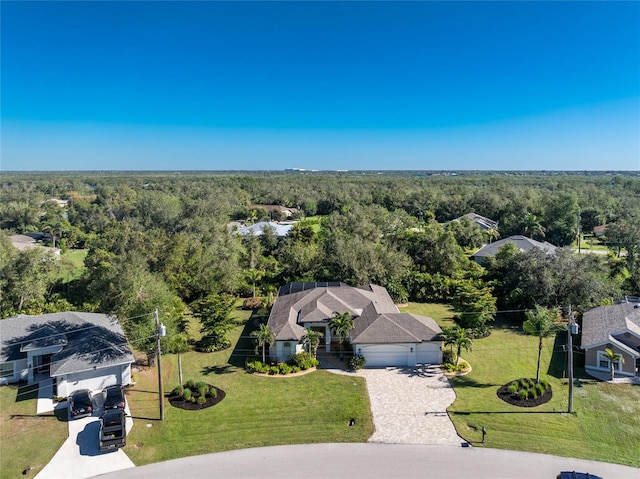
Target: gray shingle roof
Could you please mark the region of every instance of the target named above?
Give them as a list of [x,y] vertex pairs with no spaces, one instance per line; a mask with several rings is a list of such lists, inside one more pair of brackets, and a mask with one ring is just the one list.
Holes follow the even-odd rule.
[[358,288],[339,283],[314,283],[293,283],[281,287],[280,294],[274,304],[267,324],[275,334],[276,340],[300,340],[305,333],[303,323],[329,321],[335,311],[351,313],[355,318],[351,338],[361,343],[416,342],[433,339],[441,330],[432,319],[420,316],[400,313],[385,288],[373,285]]
[[42,347],[58,345],[64,348],[52,357],[51,374],[53,376],[121,364],[132,363],[134,359],[123,332],[116,319],[105,314],[76,312],[62,312],[35,316],[20,315],[0,321],[0,361],[4,362],[25,358],[27,350]]
[[495,256],[500,248],[507,243],[514,243],[520,251],[529,251],[535,248],[537,248],[547,253],[554,253],[557,248],[553,245],[547,242],[540,242],[521,235],[516,235],[488,244],[476,252],[472,257],[481,258],[491,256]]
[[287,235],[294,226],[290,224],[281,224],[269,222],[259,222],[250,226],[246,226],[238,229],[238,233],[244,236],[251,234],[258,236],[262,235],[265,227],[271,228],[277,237],[283,237]]
[[603,306],[592,309],[584,313],[582,321],[582,334],[581,347],[586,350],[593,345],[601,344],[610,340],[611,333],[618,333],[626,331],[634,333],[640,337],[640,308],[632,303],[623,303],[609,306]]
[[442,330],[432,318],[411,314],[395,313],[397,314],[384,314],[374,317],[362,317],[354,319],[354,327],[350,334],[351,343],[355,344],[372,343],[413,343],[434,340]]

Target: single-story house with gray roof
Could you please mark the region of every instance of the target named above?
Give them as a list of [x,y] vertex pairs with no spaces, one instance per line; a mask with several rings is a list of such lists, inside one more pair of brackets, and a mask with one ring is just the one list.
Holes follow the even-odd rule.
[[276,337],[270,349],[270,356],[282,361],[303,350],[302,338],[305,334],[305,328],[310,328],[324,333],[324,343],[319,350],[329,350],[331,342],[339,340],[328,325],[335,312],[350,312],[355,322],[348,339],[355,353],[365,357],[367,367],[412,366],[421,363],[438,364],[442,362],[442,343],[437,339],[441,329],[432,318],[411,314],[400,313],[384,286],[371,285],[354,287],[338,282],[318,282],[314,283],[292,283],[282,286],[270,314],[267,324]]
[[639,374],[640,366],[640,303],[624,303],[598,307],[584,312],[582,320],[582,330],[581,347],[585,352],[585,370],[602,373],[607,373],[611,370],[609,361],[604,355],[607,348],[620,355],[624,361],[614,363],[615,374],[622,376],[634,376]]
[[116,318],[103,314],[79,312],[61,312],[34,316],[22,315],[0,320],[0,383],[8,383],[26,380],[29,384],[36,383],[46,378],[52,377],[57,388],[57,395],[66,397],[76,390],[83,389],[96,390],[115,384],[128,385],[131,381],[131,373],[130,366],[134,359],[123,332]]
[[515,235],[494,242],[486,245],[475,253],[472,257],[477,263],[481,264],[488,257],[492,257],[496,255],[501,247],[508,243],[512,243],[515,244],[519,251],[527,252],[536,248],[548,254],[552,254],[556,252],[557,247],[547,242],[540,242],[521,235]]

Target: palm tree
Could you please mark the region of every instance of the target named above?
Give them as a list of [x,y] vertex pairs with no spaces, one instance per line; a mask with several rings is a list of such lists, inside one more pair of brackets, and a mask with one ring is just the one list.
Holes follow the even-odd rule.
[[251,268],[246,272],[246,276],[248,280],[252,282],[252,287],[253,297],[256,297],[256,284],[264,275],[264,271],[259,269]]
[[555,310],[543,308],[536,305],[535,311],[527,311],[525,314],[527,319],[523,324],[523,328],[526,333],[539,337],[538,353],[536,379],[536,383],[539,383],[541,360],[541,353],[543,345],[543,338],[547,337],[555,333],[558,329],[554,321],[557,317],[557,313]]
[[256,340],[258,347],[262,347],[262,362],[265,363],[266,362],[265,353],[265,347],[267,344],[272,345],[275,341],[275,335],[268,325],[260,324],[260,328],[250,333],[250,336]]
[[334,310],[333,317],[330,319],[329,324],[330,328],[335,332],[339,339],[340,347],[340,358],[343,358],[342,344],[349,336],[350,331],[354,325],[353,318],[350,312],[346,312],[340,313]]
[[531,213],[526,213],[522,224],[524,233],[530,234],[532,238],[536,239],[540,239],[544,238],[545,234],[545,228],[541,224],[540,219],[535,214]]
[[619,354],[614,352],[610,348],[606,348],[604,353],[604,357],[609,361],[610,369],[610,379],[613,380],[615,375],[615,363],[618,362],[624,363],[624,358]]
[[449,328],[445,328],[441,336],[442,336],[445,346],[456,347],[456,352],[455,361],[457,366],[462,349],[468,351],[472,351],[472,340],[466,333],[466,329],[462,328],[459,326]]
[[305,328],[305,334],[302,338],[303,344],[307,349],[310,355],[311,355],[315,358],[320,340],[324,335],[322,332],[316,331],[310,328]]

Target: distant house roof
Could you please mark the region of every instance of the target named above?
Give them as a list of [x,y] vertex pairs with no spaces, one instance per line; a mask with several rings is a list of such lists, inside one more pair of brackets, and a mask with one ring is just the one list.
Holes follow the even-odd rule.
[[[581,347],[585,349],[610,342],[616,343],[619,346],[626,346],[624,336],[626,334],[640,338],[640,304],[636,303],[622,303],[608,306],[602,306],[587,311],[583,314],[582,325],[582,336]],[[631,350],[636,357],[640,357],[640,352]]]
[[113,317],[103,314],[79,312],[62,312],[34,316],[22,315],[0,320],[0,362],[14,361],[26,357],[28,351],[54,346],[58,346],[62,349],[52,357],[51,376],[55,376],[115,365],[132,363],[134,359],[123,332],[117,320]]
[[469,218],[472,222],[477,224],[483,229],[489,229],[498,230],[498,222],[472,212],[462,216],[453,221],[459,221],[464,218]]
[[604,224],[606,225],[602,225],[596,226],[593,228],[593,232],[596,237],[602,236],[607,233],[606,232],[608,225]]
[[495,256],[500,248],[507,243],[514,243],[520,251],[524,251],[525,252],[530,251],[536,248],[549,254],[554,253],[557,248],[553,245],[547,242],[540,242],[524,236],[516,235],[500,240],[496,241],[485,246],[476,252],[473,256],[476,260],[491,256]]
[[237,232],[243,236],[251,234],[258,236],[262,235],[264,227],[267,227],[272,229],[276,236],[283,237],[287,235],[294,226],[290,224],[281,224],[269,222],[259,222],[252,225],[239,228]]
[[370,285],[362,287],[354,287],[338,282],[320,282],[316,283],[292,283],[280,287],[279,295],[274,304],[267,324],[274,333],[276,340],[292,340],[299,341],[305,333],[304,324],[330,321],[334,312],[349,312],[354,318],[354,327],[350,334],[351,343],[369,343],[420,342],[434,339],[441,330],[433,319],[420,316],[400,313],[385,288],[377,285]]
[[8,238],[13,247],[21,251],[24,251],[33,248],[41,248],[46,251],[47,251],[55,256],[60,256],[60,250],[57,248],[53,248],[44,246],[38,242],[38,238],[44,239],[45,235],[42,233],[32,233],[25,235],[13,235]]
[[268,212],[276,211],[284,213],[286,217],[290,217],[299,212],[299,209],[295,208],[286,207],[281,205],[261,204],[253,204],[248,206],[248,209],[260,208],[264,209]]

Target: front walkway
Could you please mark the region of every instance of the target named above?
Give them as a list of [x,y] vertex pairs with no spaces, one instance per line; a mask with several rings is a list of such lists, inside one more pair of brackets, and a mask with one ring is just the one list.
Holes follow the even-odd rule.
[[600,371],[595,370],[591,368],[585,368],[585,371],[591,376],[601,381],[606,382],[620,384],[635,384],[640,385],[640,377],[636,376],[637,377],[618,375],[612,380],[610,378],[610,374]]
[[365,369],[358,371],[357,375],[365,377],[369,394],[375,430],[369,441],[376,443],[447,445],[460,445],[466,441],[459,437],[446,411],[456,398],[455,393],[439,366],[426,365],[412,368]]

